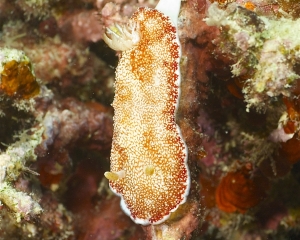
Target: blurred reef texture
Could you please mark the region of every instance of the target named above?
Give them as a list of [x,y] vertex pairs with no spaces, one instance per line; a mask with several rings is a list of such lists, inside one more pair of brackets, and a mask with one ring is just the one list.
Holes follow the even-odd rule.
[[215,0],[183,0],[179,20],[179,34],[182,47],[181,71],[182,77],[180,104],[177,114],[177,121],[189,150],[189,167],[191,171],[192,183],[189,198],[165,223],[153,226],[137,226],[120,209],[120,199],[112,193],[103,174],[109,170],[109,158],[113,128],[111,103],[114,95],[114,72],[119,56],[102,42],[104,30],[113,23],[125,24],[136,9],[142,6],[155,7],[157,0],[36,0],[0,0],[0,100],[0,239],[59,239],[81,240],[194,239],[254,239],[259,240],[300,239],[300,87],[300,2],[296,0]]

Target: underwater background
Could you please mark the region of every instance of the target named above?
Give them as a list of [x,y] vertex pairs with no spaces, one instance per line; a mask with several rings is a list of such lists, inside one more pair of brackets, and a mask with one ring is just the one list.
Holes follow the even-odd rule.
[[158,225],[141,226],[136,224],[121,210],[119,197],[113,194],[104,175],[110,168],[110,153],[113,134],[113,107],[115,70],[121,53],[111,50],[102,40],[105,29],[115,23],[125,25],[133,13],[140,7],[155,7],[158,0],[0,0],[0,231],[0,239],[71,239],[87,240],[188,239],[295,240],[300,239],[300,161],[300,2],[296,0],[217,0],[182,0],[178,24],[178,32],[181,45],[181,91],[176,120],[188,149],[188,163],[191,176],[191,188],[187,201],[172,214],[168,220]]

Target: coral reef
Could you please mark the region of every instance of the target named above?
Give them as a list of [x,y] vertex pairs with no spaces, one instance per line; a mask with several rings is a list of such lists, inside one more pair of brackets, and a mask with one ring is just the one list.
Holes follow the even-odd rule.
[[141,226],[133,222],[120,208],[120,198],[113,194],[103,173],[110,169],[109,162],[113,132],[113,110],[111,106],[114,94],[114,73],[120,54],[113,51],[102,41],[105,28],[113,24],[124,25],[139,7],[156,7],[157,0],[120,0],[112,2],[107,0],[1,0],[0,5],[0,140],[0,239],[216,239],[299,239],[300,203],[300,128],[299,87],[300,3],[295,0],[247,0],[194,0],[182,1],[178,21],[178,30],[182,51],[181,62],[181,85],[176,120],[188,150],[188,164],[191,180],[190,191],[185,203],[172,213],[167,221],[154,225]]
[[[243,91],[248,110],[253,106],[259,109],[264,109],[265,105],[269,105],[273,99],[281,95],[283,96],[290,97],[291,93],[290,89],[293,84],[299,77],[297,73],[297,65],[299,64],[298,55],[299,41],[298,36],[294,34],[294,31],[298,31],[299,21],[286,18],[274,19],[269,19],[263,16],[259,16],[247,9],[239,7],[233,3],[228,6],[226,10],[219,9],[215,2],[208,10],[208,17],[206,21],[208,25],[221,26],[228,30],[221,32],[223,41],[227,43],[221,46],[222,52],[228,55],[232,53],[231,59],[236,63],[231,65],[232,69],[231,71],[234,76],[244,79],[242,92]],[[245,19],[240,22],[239,19]]]
[[[298,185],[297,178],[299,137],[298,132],[298,63],[297,54],[299,42],[299,37],[293,33],[298,21],[296,10],[291,12],[281,0],[276,6],[270,1],[220,1],[212,3],[207,3],[205,21],[214,34],[210,39],[213,46],[206,44],[204,51],[211,53],[210,67],[205,73],[209,78],[210,90],[200,94],[206,94],[205,105],[202,111],[205,115],[198,118],[201,125],[201,131],[204,135],[203,142],[204,149],[208,148],[207,155],[198,162],[204,176],[200,178],[200,185],[209,190],[201,190],[200,194],[206,198],[212,199],[216,203],[203,200],[205,222],[203,226],[203,238],[210,237],[229,239],[267,238],[276,239],[283,236],[293,236],[295,240],[298,235],[296,225],[286,224],[286,219],[291,217],[289,210],[300,208],[293,200],[286,201],[295,197],[291,195],[291,189],[289,183]],[[278,211],[270,207],[265,215],[265,209],[267,205],[278,206]],[[286,184],[287,191],[280,190],[277,184]],[[195,48],[202,48],[201,44]]]
[[[30,129],[24,130],[18,134],[16,141],[8,146],[0,155],[0,200],[11,210],[15,213],[17,222],[21,222],[21,217],[27,219],[41,213],[42,209],[37,201],[28,194],[18,190],[12,186],[19,176],[22,172],[27,170],[30,171],[26,165],[28,162],[36,160],[37,157],[34,151],[37,146],[41,143],[42,139],[43,128],[37,124]],[[32,113],[33,110],[32,103],[28,102],[28,98],[36,95],[39,91],[39,86],[35,79],[34,73],[31,68],[31,64],[27,56],[22,51],[6,48],[0,49],[1,67],[1,79],[2,101],[6,98],[12,98],[11,105],[15,104],[22,108],[22,103],[21,99],[26,99],[27,101],[23,103],[25,108],[26,104]],[[2,118],[6,117],[5,112],[2,112]]]

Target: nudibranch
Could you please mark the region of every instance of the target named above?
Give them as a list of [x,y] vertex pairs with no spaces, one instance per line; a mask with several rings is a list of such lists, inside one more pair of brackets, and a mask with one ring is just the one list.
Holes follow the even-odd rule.
[[114,129],[111,156],[111,170],[105,174],[113,191],[121,197],[121,207],[136,223],[145,225],[162,223],[177,209],[179,205],[185,202],[190,189],[190,175],[187,163],[187,149],[175,120],[176,111],[180,92],[180,73],[179,69],[180,51],[180,46],[177,34],[177,22],[180,6],[180,0],[163,0],[157,5],[156,9],[140,8],[134,13],[127,26],[120,26],[116,25],[107,29],[104,39],[109,46],[115,50],[122,51],[121,57],[116,70],[115,97],[112,105],[114,109]]

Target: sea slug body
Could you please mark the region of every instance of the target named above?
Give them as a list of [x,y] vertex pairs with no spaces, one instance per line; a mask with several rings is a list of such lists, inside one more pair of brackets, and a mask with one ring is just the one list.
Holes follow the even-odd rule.
[[[145,225],[162,223],[177,209],[179,205],[185,202],[189,191],[190,179],[187,163],[187,148],[182,138],[180,130],[175,121],[176,108],[178,104],[180,79],[179,65],[180,53],[180,47],[177,35],[176,28],[177,18],[180,5],[180,1],[169,1],[159,2],[157,9],[139,8],[130,19],[131,28],[117,26],[108,30],[104,39],[114,49],[123,51],[116,71],[115,94],[113,105],[115,111],[114,120],[114,130],[111,154],[111,171],[104,174],[109,180],[111,189],[121,197],[121,205],[123,209],[136,223]],[[164,9],[170,9],[173,15],[164,15]],[[174,16],[173,6],[177,9]],[[132,44],[127,41],[132,37]]]

